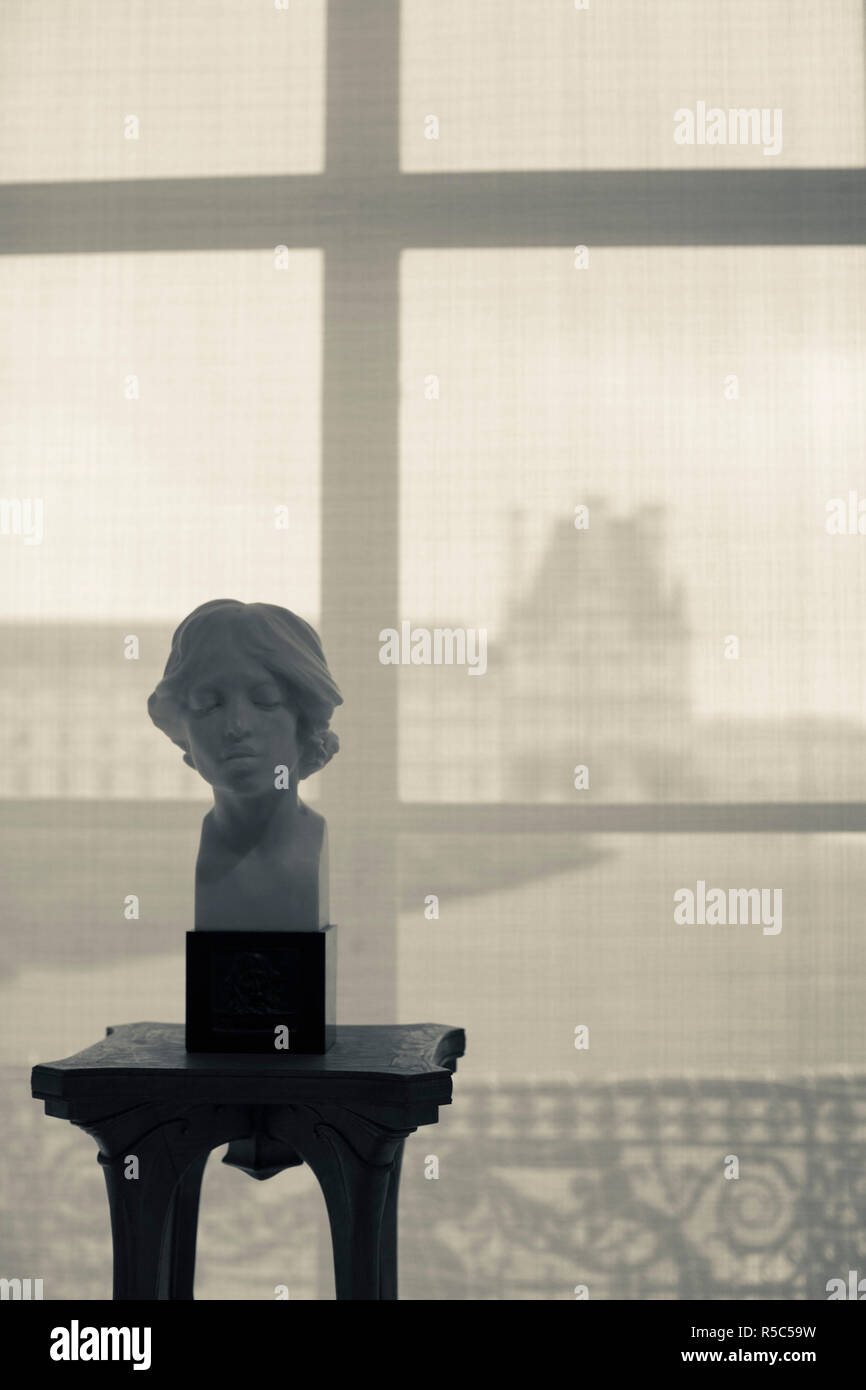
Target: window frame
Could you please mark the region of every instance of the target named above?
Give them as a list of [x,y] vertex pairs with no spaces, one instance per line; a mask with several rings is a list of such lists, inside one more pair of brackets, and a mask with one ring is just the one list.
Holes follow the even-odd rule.
[[399,0],[328,0],[325,72],[326,154],[322,173],[5,185],[0,254],[34,255],[230,249],[320,248],[324,255],[321,495],[321,631],[346,696],[339,727],[346,751],[323,779],[322,809],[329,818],[344,884],[352,885],[352,926],[371,965],[347,1012],[359,1022],[377,1021],[395,1011],[398,842],[402,833],[606,832],[629,833],[829,833],[866,830],[866,805],[859,803],[796,803],[581,805],[401,803],[398,788],[398,680],[383,681],[376,636],[399,618],[399,274],[401,253],[412,248],[842,245],[866,244],[866,171],[862,168],[736,171],[519,171],[420,174],[400,171]]

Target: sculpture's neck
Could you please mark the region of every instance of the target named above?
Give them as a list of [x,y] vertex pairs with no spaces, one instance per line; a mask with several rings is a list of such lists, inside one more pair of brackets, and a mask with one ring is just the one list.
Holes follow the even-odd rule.
[[302,808],[297,795],[297,784],[294,780],[289,788],[271,790],[261,796],[242,796],[221,788],[214,788],[213,827],[222,838],[234,845],[258,843],[266,846],[271,843],[285,842],[293,836],[296,820]]

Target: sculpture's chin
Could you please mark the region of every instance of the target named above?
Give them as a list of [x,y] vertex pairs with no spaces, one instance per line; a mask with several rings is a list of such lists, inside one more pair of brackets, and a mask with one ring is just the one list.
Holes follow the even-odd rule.
[[263,792],[274,786],[273,777],[268,775],[268,769],[264,767],[259,759],[245,758],[227,760],[220,768],[220,784],[234,790],[242,789]]

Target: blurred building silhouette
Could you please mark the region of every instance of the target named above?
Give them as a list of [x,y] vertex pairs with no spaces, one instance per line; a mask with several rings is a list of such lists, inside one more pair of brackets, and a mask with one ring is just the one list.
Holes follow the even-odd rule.
[[663,571],[663,508],[649,508],[625,517],[613,515],[599,499],[590,500],[590,528],[577,531],[570,517],[553,527],[535,574],[527,576],[519,514],[512,513],[508,562],[513,586],[504,624],[488,653],[488,674],[472,680],[459,668],[405,668],[401,670],[401,732],[405,737],[403,790],[408,799],[556,802],[574,797],[574,768],[580,764],[589,768],[590,789],[608,800],[660,799],[672,793],[682,800],[697,791],[691,734],[690,639],[682,592],[666,583]]
[[[598,498],[590,500],[588,529],[577,531],[570,518],[556,525],[537,571],[510,615],[502,645],[506,678],[508,727],[521,735],[514,757],[507,761],[506,794],[510,800],[560,800],[574,783],[569,775],[577,764],[588,767],[590,783],[605,788],[605,799],[661,798],[691,751],[688,733],[691,718],[689,634],[682,591],[666,584],[660,560],[663,544],[663,508],[649,508],[625,517],[613,515]],[[687,788],[681,771],[677,780],[682,794]]]

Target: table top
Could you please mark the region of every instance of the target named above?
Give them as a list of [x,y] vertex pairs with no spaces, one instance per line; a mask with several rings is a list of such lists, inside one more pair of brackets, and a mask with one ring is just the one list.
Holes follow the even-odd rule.
[[336,1044],[322,1055],[186,1053],[184,1024],[140,1022],[108,1028],[104,1039],[68,1058],[34,1066],[31,1078],[32,1096],[44,1100],[47,1113],[74,1119],[76,1109],[108,1102],[140,1103],[179,1100],[189,1103],[291,1104],[307,1101],[393,1105],[450,1104],[453,1072],[466,1047],[464,1030],[433,1024],[338,1026]]

